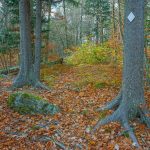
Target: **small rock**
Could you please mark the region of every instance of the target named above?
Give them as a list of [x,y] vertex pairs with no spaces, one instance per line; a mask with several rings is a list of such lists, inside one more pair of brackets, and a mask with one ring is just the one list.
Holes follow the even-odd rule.
[[119,145],[117,143],[114,148],[114,150],[119,150]]
[[70,140],[76,140],[76,137],[71,137]]
[[87,127],[86,129],[86,133],[90,133],[91,129],[91,127]]
[[5,131],[10,131],[12,129],[9,127],[5,127]]
[[114,135],[115,133],[114,129],[112,132],[111,130],[111,134]]
[[137,143],[136,144],[135,142],[131,144],[133,145],[131,146],[138,147]]

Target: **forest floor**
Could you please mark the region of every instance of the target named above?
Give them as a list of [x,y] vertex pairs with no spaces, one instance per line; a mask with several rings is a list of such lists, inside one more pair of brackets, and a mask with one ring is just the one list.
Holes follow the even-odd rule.
[[[40,96],[44,99],[59,106],[61,110],[60,113],[53,116],[43,115],[21,115],[11,110],[7,105],[7,100],[10,94],[17,91],[12,91],[8,88],[12,85],[12,76],[8,76],[11,78],[0,78],[0,148],[2,150],[58,150],[62,149],[85,150],[114,150],[112,149],[130,150],[135,149],[127,133],[120,135],[124,129],[117,123],[112,123],[99,128],[95,134],[91,136],[90,131],[97,121],[105,117],[106,115],[111,113],[112,111],[96,112],[96,108],[98,108],[114,98],[118,93],[121,83],[121,69],[115,68],[110,65],[81,65],[76,67],[64,65],[56,65],[50,68],[44,67],[41,74],[43,81],[51,87],[51,91],[38,90],[31,87],[26,87],[16,90],[35,94]],[[140,144],[143,150],[148,150],[150,145],[150,131],[144,124],[140,124],[136,119],[132,124]],[[150,89],[146,89],[145,96],[147,100],[150,99]]]

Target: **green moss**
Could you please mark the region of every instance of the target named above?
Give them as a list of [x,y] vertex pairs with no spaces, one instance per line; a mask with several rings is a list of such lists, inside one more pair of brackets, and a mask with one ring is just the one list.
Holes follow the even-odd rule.
[[14,108],[13,109],[21,114],[23,114],[30,111],[30,109],[26,107],[21,106],[23,107],[15,107],[15,103],[16,97],[21,96],[22,97],[23,96],[24,97],[25,96],[26,98],[27,94],[23,93],[18,93],[20,92],[12,94],[11,94],[8,99],[7,103],[10,108]]
[[104,119],[107,115],[107,111],[103,111],[99,113],[99,119]]
[[19,93],[11,94],[9,97],[7,103],[9,107],[21,114],[54,114],[58,112],[59,110],[60,109],[56,106],[52,104],[51,104],[37,96],[35,96],[31,94],[26,93],[22,93],[18,92]]
[[103,82],[99,82],[101,83],[96,83],[95,86],[95,88],[99,89],[104,88],[107,86],[107,83]]
[[85,109],[82,110],[81,114],[86,115],[88,115],[89,111],[89,110],[85,108]]
[[15,100],[16,96],[18,96],[19,93],[14,93],[16,94],[11,94],[9,97],[7,102],[8,106],[12,108]]
[[14,93],[9,96],[7,103],[9,107],[13,106],[13,104],[17,96],[19,96],[23,99],[31,99],[42,100],[43,101],[40,97],[30,94],[26,93],[19,92],[15,93]]
[[26,93],[21,93],[21,97],[27,99],[31,99],[42,100],[43,101],[40,97],[30,94]]
[[33,111],[34,113],[34,109],[32,107],[28,108],[25,106],[26,107],[21,106],[23,107],[14,108],[14,110],[21,114],[30,114],[28,113],[33,114],[34,114]]
[[127,138],[129,138],[129,133],[128,132],[124,132],[122,135]]
[[0,79],[3,79],[3,77],[0,73]]

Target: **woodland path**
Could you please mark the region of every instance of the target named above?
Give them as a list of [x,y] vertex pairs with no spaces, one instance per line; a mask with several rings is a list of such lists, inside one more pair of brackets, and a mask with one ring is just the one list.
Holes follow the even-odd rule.
[[[123,130],[118,123],[113,123],[105,126],[99,129],[95,135],[91,136],[89,132],[93,126],[94,126],[98,119],[103,118],[108,114],[112,112],[103,112],[99,113],[94,110],[104,104],[108,101],[114,98],[119,90],[119,81],[121,74],[119,70],[117,73],[115,69],[110,70],[111,67],[109,67],[98,65],[93,66],[81,66],[77,67],[59,66],[54,67],[50,70],[49,68],[42,71],[43,79],[48,78],[49,75],[54,79],[44,80],[48,83],[52,85],[51,91],[36,90],[32,88],[28,87],[24,87],[23,89],[19,89],[18,91],[29,92],[40,96],[52,103],[56,104],[61,108],[61,112],[59,114],[52,116],[32,115],[21,115],[12,111],[12,110],[7,107],[7,101],[8,97],[12,91],[8,89],[12,83],[10,79],[0,78],[0,83],[0,149],[4,150],[11,149],[15,150],[38,149],[38,150],[49,149],[54,150],[65,149],[102,150],[113,150],[114,148],[130,150],[134,148],[127,134],[125,133],[121,136],[119,136]],[[135,121],[133,124],[137,137],[144,150],[148,150],[149,149],[148,145],[150,145],[150,130],[146,126],[139,123]],[[150,90],[145,90],[147,91],[145,95],[147,99],[150,98]],[[96,83],[94,82],[96,77]],[[57,71],[57,67],[59,68]]]

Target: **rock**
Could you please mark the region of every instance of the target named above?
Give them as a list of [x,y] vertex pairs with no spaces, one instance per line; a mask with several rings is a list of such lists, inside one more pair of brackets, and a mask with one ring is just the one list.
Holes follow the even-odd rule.
[[120,149],[118,144],[116,144],[114,148],[114,150],[119,150]]
[[86,133],[90,133],[91,129],[91,128],[92,127],[88,126],[85,131]]
[[59,112],[59,110],[58,106],[57,106],[46,101],[39,97],[35,96],[31,94],[23,93],[14,93],[16,94],[11,94],[8,99],[8,102],[7,103],[9,107],[21,114],[48,114],[52,115],[58,112]]
[[5,130],[6,131],[10,131],[12,129],[9,127],[5,127],[4,131]]

